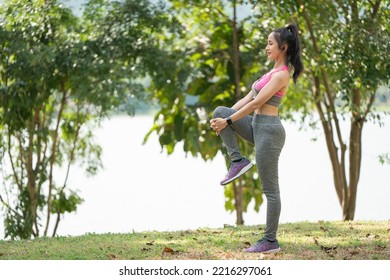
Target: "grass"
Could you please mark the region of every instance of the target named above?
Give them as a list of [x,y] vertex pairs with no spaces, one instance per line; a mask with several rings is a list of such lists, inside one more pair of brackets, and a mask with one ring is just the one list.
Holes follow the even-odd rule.
[[249,226],[229,227],[217,229],[203,229],[172,232],[136,232],[125,234],[87,234],[82,236],[72,237],[41,238],[25,241],[0,241],[0,259],[17,260],[21,259],[28,260],[105,260],[109,259],[132,260],[164,260],[168,259],[191,260],[256,260],[260,259],[295,260],[390,260],[390,221],[379,222],[375,221],[333,222],[322,221],[315,223],[307,222],[280,224],[278,238],[283,250],[276,254],[246,254],[242,250],[258,240],[264,230],[263,226]]

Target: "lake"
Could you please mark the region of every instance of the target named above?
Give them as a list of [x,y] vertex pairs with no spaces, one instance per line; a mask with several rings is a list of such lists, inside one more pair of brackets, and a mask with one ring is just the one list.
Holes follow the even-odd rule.
[[[117,116],[105,121],[100,129],[96,131],[97,142],[103,146],[103,162],[105,167],[95,177],[87,177],[78,167],[72,168],[68,185],[78,189],[80,194],[85,200],[76,213],[66,215],[60,224],[58,235],[81,235],[87,233],[125,233],[134,231],[169,230],[183,230],[203,227],[218,228],[226,224],[235,225],[235,213],[226,212],[225,207],[224,188],[218,184],[227,172],[223,156],[219,154],[212,162],[205,162],[200,158],[186,157],[180,144],[174,154],[168,157],[166,151],[162,152],[155,133],[145,145],[142,145],[143,138],[154,122],[152,116]],[[333,183],[331,166],[323,135],[322,129],[301,131],[298,124],[284,122],[287,136],[285,146],[280,159],[280,184],[282,203],[281,223],[301,221],[340,220],[342,215]],[[390,165],[380,165],[378,155],[390,151],[390,115],[384,118],[385,127],[370,123],[365,124],[363,132],[363,153],[361,177],[358,189],[357,204],[354,220],[390,220]],[[265,224],[266,207],[264,202],[259,213],[254,212],[252,204],[244,215],[245,225]],[[3,222],[0,226],[0,238],[4,237]],[[343,122],[343,132],[348,133],[348,124]],[[310,139],[315,137],[319,140],[314,142]]]

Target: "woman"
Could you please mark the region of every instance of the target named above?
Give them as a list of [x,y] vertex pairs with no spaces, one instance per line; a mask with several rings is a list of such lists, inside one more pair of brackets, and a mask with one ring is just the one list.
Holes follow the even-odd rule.
[[[211,127],[222,139],[232,163],[225,178],[221,181],[221,185],[226,185],[246,172],[252,167],[252,163],[241,155],[237,142],[236,134],[255,145],[256,163],[262,184],[263,192],[267,199],[267,213],[266,226],[263,238],[253,246],[244,251],[249,252],[271,253],[280,251],[280,247],[276,238],[281,207],[278,177],[278,160],[285,141],[285,130],[278,116],[278,108],[287,90],[290,79],[290,69],[292,65],[294,84],[303,70],[300,42],[298,36],[298,29],[296,24],[291,24],[286,27],[275,29],[268,37],[268,43],[265,49],[269,60],[274,62],[274,68],[253,83],[251,91],[231,108],[221,106],[216,108],[210,121]],[[254,112],[253,117],[248,115]]]

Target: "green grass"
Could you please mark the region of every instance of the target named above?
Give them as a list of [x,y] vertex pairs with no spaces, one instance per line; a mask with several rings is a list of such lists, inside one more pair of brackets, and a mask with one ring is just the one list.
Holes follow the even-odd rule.
[[289,260],[390,260],[390,221],[377,222],[367,221],[341,222],[319,222],[315,223],[307,222],[280,224],[278,238],[282,248],[282,252],[275,254],[246,254],[242,250],[260,238],[263,231],[263,226],[251,226],[229,227],[218,229],[203,229],[172,232],[136,232],[125,234],[87,234],[82,236],[72,237],[42,238],[25,241],[0,241],[0,259],[16,260],[20,259],[35,260],[103,260],[110,259],[133,260],[154,260],[169,259],[192,260],[196,259],[217,260],[233,259],[238,260],[270,259]]

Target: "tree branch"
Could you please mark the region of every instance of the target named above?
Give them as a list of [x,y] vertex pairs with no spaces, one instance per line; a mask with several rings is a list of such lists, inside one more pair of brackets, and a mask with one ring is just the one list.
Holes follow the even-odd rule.
[[36,184],[36,178],[35,173],[33,168],[34,152],[34,139],[35,121],[33,117],[29,122],[29,125],[27,130],[29,135],[28,140],[26,159],[27,183],[27,187],[30,198],[30,207],[32,222],[35,227],[35,231],[34,236],[38,236],[39,232],[37,214],[37,208],[38,202],[37,200],[39,196],[37,193]]
[[234,69],[235,89],[235,100],[239,100],[241,95],[240,86],[241,81],[240,72],[240,66],[239,53],[240,55],[239,46],[237,25],[236,18],[237,20],[236,13],[236,3],[234,0],[233,13],[233,20],[232,24],[233,24],[232,28],[233,34],[233,53],[232,53],[234,64]]
[[3,198],[0,193],[0,200],[3,205],[12,212],[16,215],[22,219],[23,219],[23,216],[18,213],[18,212],[13,209],[12,208]]
[[11,133],[8,133],[8,140],[7,138],[8,144],[8,149],[7,153],[10,160],[12,170],[14,179],[17,186],[18,186],[19,192],[23,192],[21,191],[23,190],[21,181],[18,176],[13,159],[13,157],[11,151]]
[[337,148],[334,142],[332,134],[332,127],[329,122],[325,117],[325,113],[322,108],[321,104],[320,91],[321,93],[320,86],[320,81],[317,76],[313,76],[315,88],[314,92],[315,98],[317,101],[315,102],[320,118],[323,128],[325,134],[325,138],[328,149],[329,157],[330,155],[331,162],[334,172],[334,182],[336,191],[339,201],[342,206],[344,198],[343,193],[343,188],[340,184],[340,165],[339,160],[337,156]]
[[47,218],[46,225],[44,233],[44,236],[48,236],[47,235],[48,228],[50,223],[51,209],[52,204],[51,204],[53,184],[53,171],[55,160],[55,159],[57,148],[58,133],[61,120],[63,111],[66,103],[67,98],[67,94],[64,83],[62,81],[61,85],[62,91],[62,98],[57,118],[56,127],[54,131],[53,139],[52,152],[50,159],[49,185],[49,191],[47,199]]
[[374,18],[376,17],[380,7],[381,1],[382,0],[377,0],[374,5],[372,2],[373,1],[369,1],[372,6],[373,10],[371,15],[373,19]]
[[[324,67],[319,66],[322,77],[324,84],[326,90],[325,93],[328,99],[330,108],[332,113],[338,139],[340,146],[342,149],[346,149],[346,147],[342,138],[341,130],[339,124],[337,113],[335,108],[335,104],[333,96],[331,93],[332,92],[328,78],[326,72],[323,68]],[[307,24],[311,39],[312,39],[313,47],[316,54],[318,55],[320,52],[316,38],[314,34],[314,30],[308,15],[304,7],[302,10],[302,14]],[[298,0],[299,5],[303,6],[302,5],[302,1]]]
[[366,119],[366,118],[368,114],[371,110],[373,104],[375,100],[376,95],[376,91],[373,91],[373,92],[370,97],[369,101],[367,105],[367,107],[364,113],[363,112],[363,117],[361,118],[365,119]]
[[[79,125],[76,131],[73,143],[73,145],[70,156],[69,157],[68,163],[67,170],[64,182],[60,192],[60,194],[63,193],[64,189],[66,188],[69,175],[70,171],[70,167],[74,159],[75,149],[76,151],[76,146],[78,139],[79,134],[81,127],[81,125]],[[52,236],[54,237],[56,234],[60,220],[60,215],[61,213],[57,211],[57,217],[54,229],[53,230]],[[80,110],[80,106],[78,106],[77,115],[78,116],[79,116]]]

